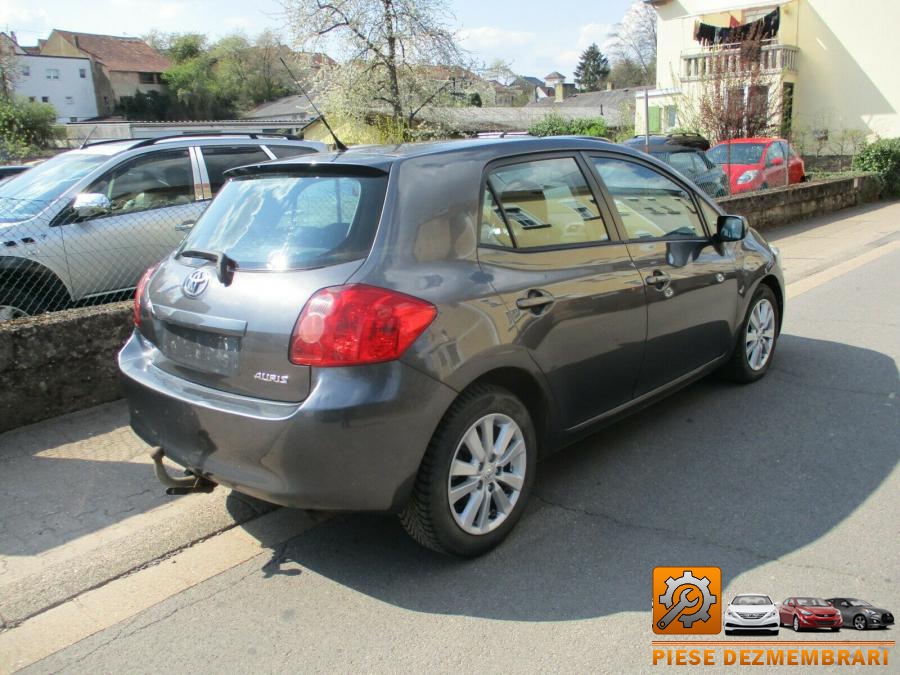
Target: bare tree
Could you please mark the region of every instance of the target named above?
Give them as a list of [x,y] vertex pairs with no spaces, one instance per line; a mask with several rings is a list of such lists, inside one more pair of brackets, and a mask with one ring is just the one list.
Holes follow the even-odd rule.
[[640,69],[642,84],[655,85],[656,75],[657,41],[657,13],[652,7],[641,0],[634,0],[620,23],[616,25],[610,44],[614,62],[624,62],[634,64]]
[[409,127],[420,110],[452,85],[452,80],[436,83],[426,66],[456,66],[463,63],[463,52],[458,46],[454,35],[447,27],[452,18],[439,0],[283,0],[282,5],[295,39],[302,48],[340,45],[344,54],[344,68],[350,71],[332,78],[333,83],[357,88],[352,92],[345,92],[343,112],[359,116],[378,103],[386,105],[396,127]]

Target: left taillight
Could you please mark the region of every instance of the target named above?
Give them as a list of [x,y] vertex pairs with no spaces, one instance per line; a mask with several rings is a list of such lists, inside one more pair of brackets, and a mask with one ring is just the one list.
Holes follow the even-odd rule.
[[141,277],[136,287],[133,304],[133,317],[135,326],[141,326],[141,312],[143,296],[146,290],[146,286],[154,272],[159,267],[158,263],[147,269]]

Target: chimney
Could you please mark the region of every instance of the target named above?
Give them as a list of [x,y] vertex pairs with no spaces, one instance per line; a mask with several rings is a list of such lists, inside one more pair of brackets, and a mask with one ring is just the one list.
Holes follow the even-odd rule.
[[606,86],[606,90],[609,91],[613,90],[613,82],[611,81],[607,81]]
[[564,80],[558,80],[555,85],[555,102],[560,103],[564,101],[565,97],[565,89]]

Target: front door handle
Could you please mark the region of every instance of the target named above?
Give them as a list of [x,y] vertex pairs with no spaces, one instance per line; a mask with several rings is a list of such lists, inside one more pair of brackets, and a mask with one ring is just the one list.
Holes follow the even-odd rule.
[[516,305],[519,309],[530,310],[535,313],[540,313],[544,307],[554,302],[553,296],[541,291],[530,291],[527,297],[517,299]]
[[645,280],[648,285],[656,286],[660,289],[671,282],[671,277],[667,274],[664,273],[659,270],[654,270],[653,275],[647,276]]

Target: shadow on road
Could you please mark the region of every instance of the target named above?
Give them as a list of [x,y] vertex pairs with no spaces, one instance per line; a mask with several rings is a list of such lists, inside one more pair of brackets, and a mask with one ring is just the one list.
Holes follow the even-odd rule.
[[[346,515],[324,524],[290,542],[278,556],[280,563],[295,561],[317,573],[387,603],[422,612],[532,621],[577,619],[650,608],[649,577],[656,565],[700,564],[721,566],[726,584],[737,575],[809,544],[834,528],[875,491],[899,461],[897,404],[888,395],[898,390],[898,373],[893,359],[875,351],[784,334],[779,344],[779,355],[766,379],[745,388],[707,379],[543,462],[532,507],[507,543],[481,559],[461,562],[422,550],[404,535],[395,517]],[[810,499],[794,499],[797,485],[813,486]]]

